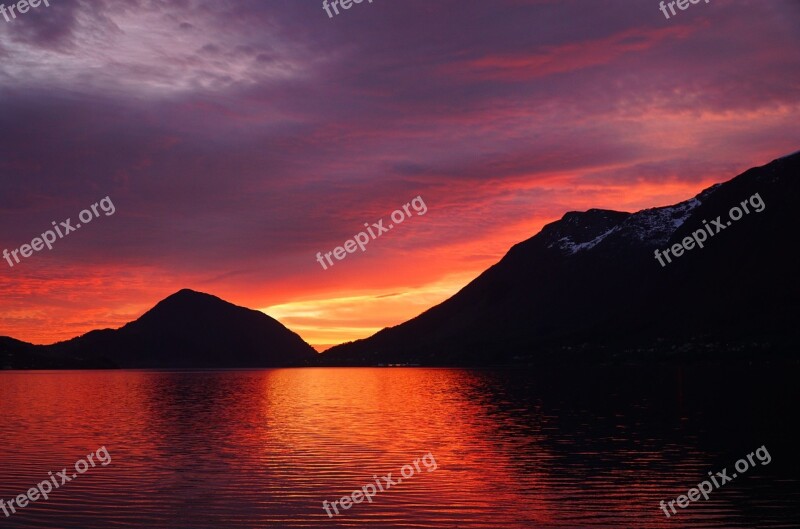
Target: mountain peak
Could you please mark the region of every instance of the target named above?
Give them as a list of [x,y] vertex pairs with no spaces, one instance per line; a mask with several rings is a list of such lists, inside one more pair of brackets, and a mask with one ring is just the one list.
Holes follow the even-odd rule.
[[167,297],[165,300],[170,299],[186,299],[213,298],[222,301],[221,299],[213,295],[198,291],[186,288],[184,288]]
[[189,289],[182,289],[158,302],[144,317],[153,312],[172,311],[180,311],[190,313],[197,313],[201,308],[205,311],[216,309],[221,310],[236,308],[243,310],[251,310],[243,307],[239,307],[214,295]]
[[173,296],[182,295],[205,294],[204,293],[187,288],[184,288],[173,294]]

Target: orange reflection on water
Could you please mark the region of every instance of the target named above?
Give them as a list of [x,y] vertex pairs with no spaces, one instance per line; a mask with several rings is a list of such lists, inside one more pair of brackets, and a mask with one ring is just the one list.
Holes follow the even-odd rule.
[[[0,437],[0,498],[10,498],[101,446],[108,446],[113,464],[93,469],[43,503],[34,504],[9,522],[11,527],[89,529],[113,526],[178,528],[313,527],[418,528],[640,527],[649,529],[671,526],[657,506],[679,486],[695,484],[708,468],[706,453],[692,447],[683,430],[685,409],[672,382],[666,382],[643,402],[660,399],[664,417],[652,421],[653,410],[632,406],[637,394],[610,403],[579,395],[566,399],[581,384],[547,390],[520,373],[447,369],[345,368],[199,372],[136,372],[0,373],[0,401],[5,405]],[[431,453],[437,469],[425,468],[366,502],[356,504],[331,521],[321,506],[323,501],[333,502],[391,472],[396,481],[402,467]],[[730,500],[745,489],[730,488],[703,505],[681,512],[679,522],[696,527],[741,527],[731,515],[738,505]],[[664,454],[681,452],[677,463]],[[679,429],[662,425],[665,418]]]
[[[317,503],[336,500],[390,472],[397,478],[401,467],[430,452],[435,458],[438,468],[430,473],[422,466],[422,473],[376,497],[373,505],[355,505],[339,523],[343,526],[357,526],[406,518],[419,520],[433,517],[445,524],[463,523],[463,519],[470,519],[471,527],[495,527],[498,519],[543,523],[550,519],[554,510],[546,496],[526,497],[519,487],[520,482],[515,463],[510,459],[516,443],[528,444],[531,440],[497,438],[497,425],[482,403],[470,398],[479,384],[478,378],[466,371],[450,370],[343,368],[274,371],[262,384],[261,420],[267,424],[278,424],[280,428],[267,428],[260,432],[264,459],[275,458],[275,447],[292,466],[314,470],[313,475],[296,475],[316,492],[308,499]],[[526,473],[524,481],[528,486],[539,481],[538,470]],[[540,456],[545,457],[546,450],[539,449]]]

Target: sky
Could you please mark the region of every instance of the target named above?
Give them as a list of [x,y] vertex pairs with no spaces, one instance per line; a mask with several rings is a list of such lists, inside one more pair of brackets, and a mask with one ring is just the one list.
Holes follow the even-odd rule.
[[[330,19],[319,0],[52,0],[0,24],[0,250],[16,250],[69,217],[74,227],[80,212],[108,197],[114,215],[102,210],[83,226],[19,262],[0,260],[0,335],[40,344],[64,340],[98,328],[118,328],[182,287],[206,292],[275,317],[319,350],[399,324],[451,296],[520,242],[569,211],[602,208],[630,211],[680,202],[751,167],[800,149],[800,0],[703,1],[666,19],[655,0],[376,0],[355,5]],[[315,256],[331,251],[371,225],[416,199],[426,207],[359,249],[324,269]]]

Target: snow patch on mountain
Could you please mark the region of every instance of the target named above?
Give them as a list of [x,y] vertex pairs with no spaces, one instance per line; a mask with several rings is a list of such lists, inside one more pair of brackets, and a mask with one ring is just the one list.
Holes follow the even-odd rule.
[[693,210],[701,204],[700,200],[695,198],[672,206],[645,210],[638,212],[622,223],[620,231],[625,238],[661,245],[667,242],[675,231],[683,225]]
[[588,241],[582,242],[576,242],[574,238],[568,235],[561,237],[549,245],[549,248],[555,246],[570,255],[593,248],[613,235],[625,239],[657,245],[662,245],[666,243],[677,229],[682,226],[693,210],[702,203],[697,197],[672,206],[643,210],[628,217],[621,222]]
[[612,233],[619,230],[620,226],[615,226],[602,234],[589,241],[581,243],[575,243],[568,237],[564,237],[555,242],[560,249],[565,251],[570,254],[574,254],[580,251],[591,249]]

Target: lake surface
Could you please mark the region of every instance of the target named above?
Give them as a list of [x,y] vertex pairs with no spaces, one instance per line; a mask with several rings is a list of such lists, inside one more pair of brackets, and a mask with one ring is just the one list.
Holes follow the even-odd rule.
[[[800,393],[797,369],[710,369],[684,368],[589,370],[584,373],[395,368],[195,372],[124,371],[80,372],[0,372],[0,497],[8,501],[65,467],[74,474],[74,463],[105,445],[112,458],[110,466],[97,466],[7,519],[0,511],[0,527],[52,529],[330,527],[393,528],[739,528],[800,528],[800,464],[797,418]],[[756,459],[754,467],[667,519],[658,502],[672,500],[715,472],[727,467],[764,445],[772,460],[767,466]],[[428,453],[436,460],[435,471],[423,466],[409,478],[330,519],[322,507],[323,500],[336,501],[391,471],[396,482],[401,468]]]

